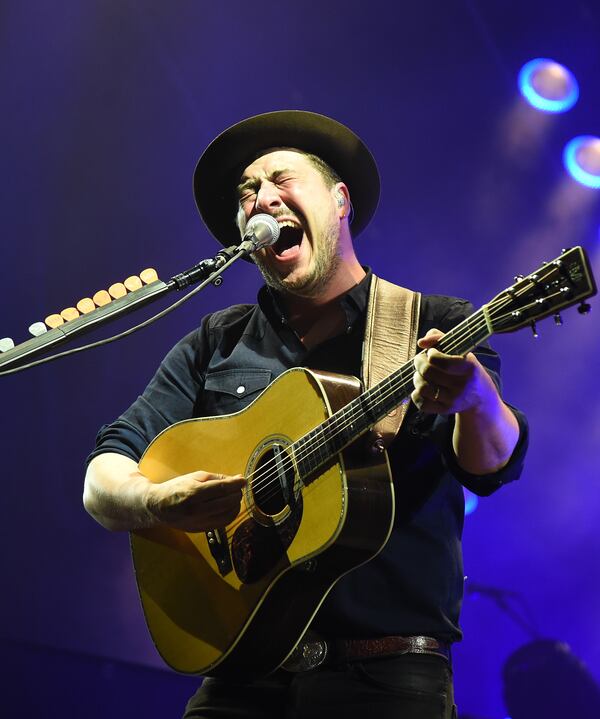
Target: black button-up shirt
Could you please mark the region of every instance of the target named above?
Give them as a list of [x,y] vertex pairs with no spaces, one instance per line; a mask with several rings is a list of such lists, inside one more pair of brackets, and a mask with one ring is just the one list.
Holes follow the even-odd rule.
[[[396,515],[391,536],[383,550],[368,563],[350,572],[337,582],[319,610],[312,626],[324,635],[334,637],[374,637],[386,635],[429,635],[448,642],[462,638],[458,623],[463,586],[461,541],[464,513],[463,486],[480,495],[487,495],[520,475],[527,442],[527,425],[522,413],[515,411],[521,430],[520,440],[507,467],[493,474],[477,477],[466,472],[457,465],[451,446],[453,417],[422,414],[411,404],[401,430],[388,451],[393,475],[396,500]],[[308,351],[289,325],[274,293],[264,286],[259,293],[257,305],[236,305],[204,318],[199,328],[182,339],[169,353],[144,392],[122,416],[99,432],[96,448],[89,459],[103,452],[118,452],[138,461],[149,443],[161,431],[179,420],[236,412],[251,402],[270,382],[287,369],[297,366],[359,376],[366,310],[371,276],[370,271],[363,281],[339,299],[346,318],[346,331]],[[472,313],[473,307],[462,299],[431,295],[422,297],[419,330],[420,338],[433,326],[446,332]],[[499,356],[487,346],[479,346],[475,352],[499,387]]]

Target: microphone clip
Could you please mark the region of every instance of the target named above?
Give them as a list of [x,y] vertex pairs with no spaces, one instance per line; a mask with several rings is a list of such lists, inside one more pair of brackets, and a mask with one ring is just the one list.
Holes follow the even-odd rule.
[[[204,259],[187,270],[180,273],[172,277],[170,281],[175,285],[176,289],[180,291],[197,282],[208,278],[214,273],[218,271],[238,253],[239,249],[236,245],[221,249],[213,258]],[[221,285],[223,280],[221,276],[217,276],[210,282],[215,286]]]

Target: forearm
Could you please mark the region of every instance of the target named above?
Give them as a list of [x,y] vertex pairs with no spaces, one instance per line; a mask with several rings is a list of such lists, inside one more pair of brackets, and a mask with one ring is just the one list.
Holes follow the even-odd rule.
[[457,413],[453,435],[453,448],[459,465],[467,472],[481,475],[495,472],[503,468],[508,462],[519,439],[519,423],[511,410],[497,394],[496,401]]
[[85,508],[91,516],[108,530],[129,530],[153,526],[158,523],[156,517],[147,509],[147,496],[152,484],[145,476],[141,474],[135,461],[117,453],[105,453],[95,457],[90,463],[86,474],[83,499]]

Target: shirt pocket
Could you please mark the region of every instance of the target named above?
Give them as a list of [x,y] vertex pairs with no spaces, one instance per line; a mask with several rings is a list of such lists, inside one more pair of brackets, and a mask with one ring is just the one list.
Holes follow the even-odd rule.
[[206,414],[226,414],[236,412],[247,406],[263,390],[268,386],[271,380],[271,370],[256,368],[220,370],[208,373],[205,378],[204,389],[202,400],[202,408]]

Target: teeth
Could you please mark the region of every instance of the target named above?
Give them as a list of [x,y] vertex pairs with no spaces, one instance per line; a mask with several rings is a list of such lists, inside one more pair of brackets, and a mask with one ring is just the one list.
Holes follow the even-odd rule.
[[285,220],[277,223],[280,225],[278,226],[283,227],[288,227],[297,229],[301,229],[300,225],[297,223],[293,221],[289,220]]

